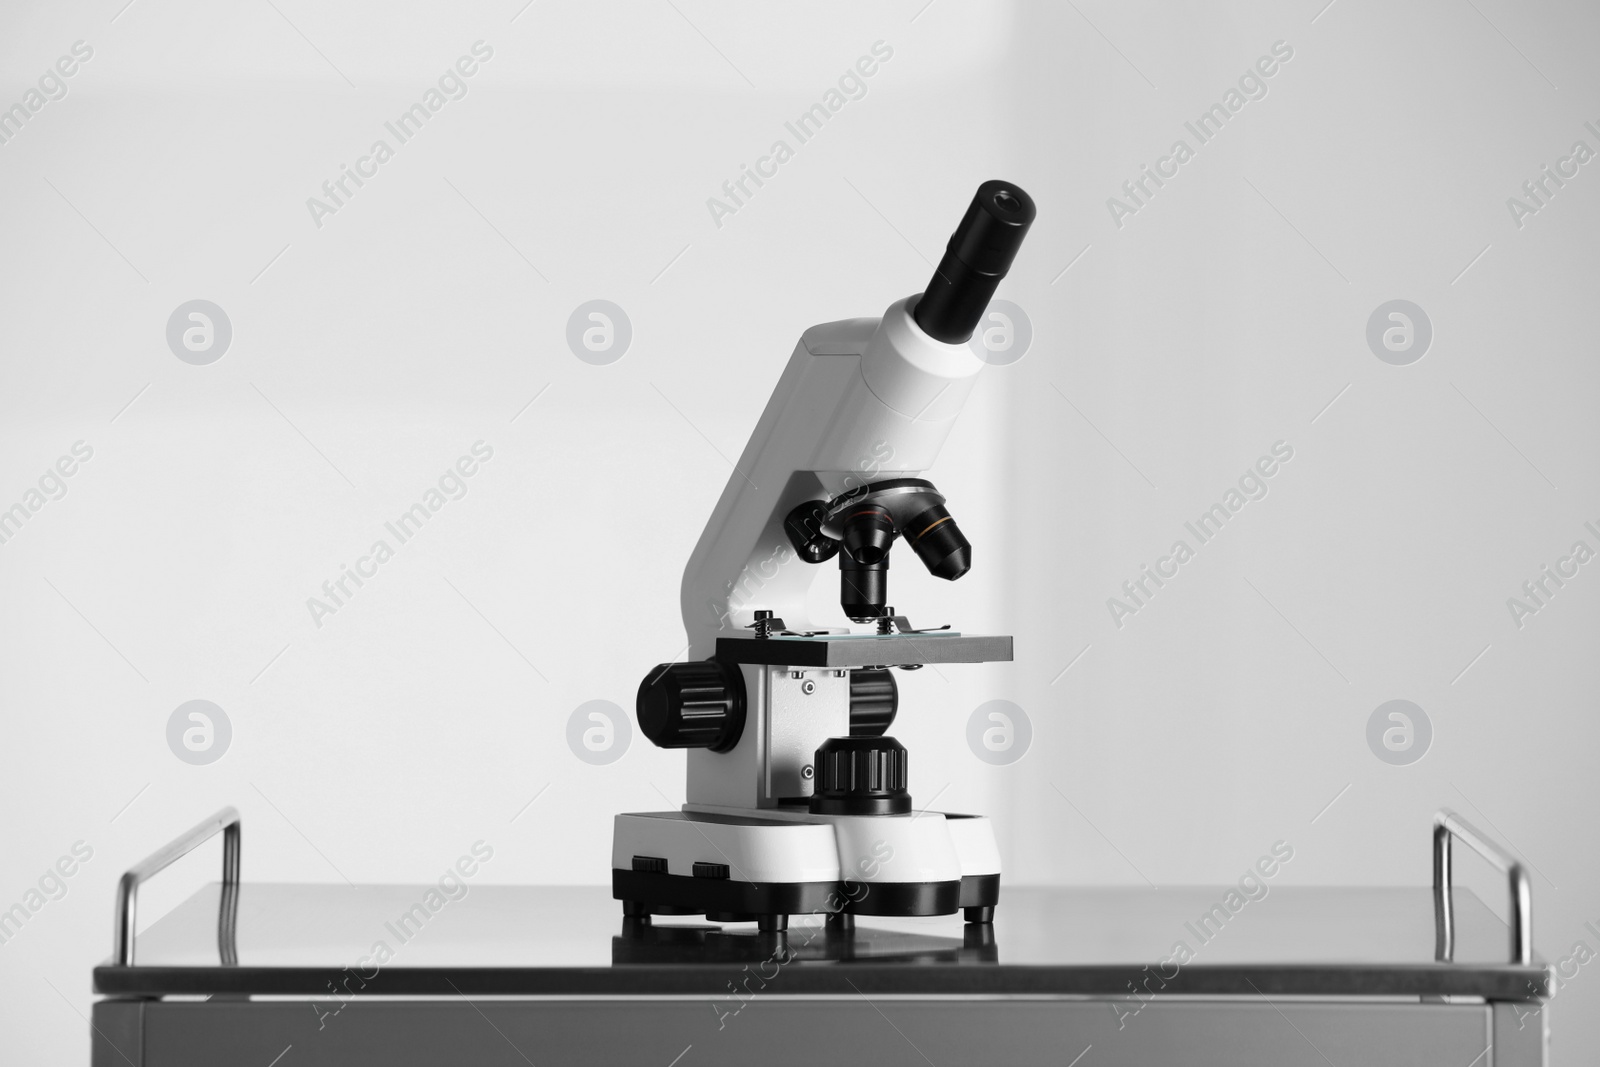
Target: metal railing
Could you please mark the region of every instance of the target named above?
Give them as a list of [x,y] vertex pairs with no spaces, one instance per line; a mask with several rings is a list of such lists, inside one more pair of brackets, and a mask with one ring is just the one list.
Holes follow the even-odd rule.
[[119,966],[132,966],[135,958],[135,934],[138,888],[143,883],[219,833],[223,833],[223,856],[222,887],[218,924],[218,946],[222,964],[230,966],[237,964],[236,933],[237,904],[240,875],[241,818],[237,810],[230,806],[222,809],[126,871],[119,880],[116,905],[113,962]]
[[1455,946],[1453,895],[1453,841],[1460,839],[1507,877],[1510,902],[1510,962],[1526,965],[1532,962],[1532,912],[1531,887],[1525,868],[1515,857],[1449,810],[1440,810],[1433,819],[1433,888],[1435,899],[1436,933],[1436,957],[1441,961],[1451,961]]

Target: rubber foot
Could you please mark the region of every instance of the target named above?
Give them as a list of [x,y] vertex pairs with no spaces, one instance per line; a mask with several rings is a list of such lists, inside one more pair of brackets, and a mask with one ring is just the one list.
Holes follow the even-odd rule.
[[965,923],[973,924],[992,924],[994,916],[994,906],[977,906],[975,907],[967,907],[963,909]]
[[854,930],[856,926],[856,920],[854,914],[843,912],[832,912],[825,917],[825,929],[830,932],[849,932]]
[[765,933],[771,933],[786,932],[788,925],[788,915],[762,915],[757,917],[758,931]]

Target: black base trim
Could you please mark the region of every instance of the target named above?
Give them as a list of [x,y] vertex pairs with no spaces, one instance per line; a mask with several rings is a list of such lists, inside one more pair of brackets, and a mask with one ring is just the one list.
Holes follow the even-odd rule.
[[966,876],[961,879],[960,906],[965,909],[983,907],[993,908],[999,901],[1000,874]]
[[792,883],[759,883],[730,879],[697,878],[671,874],[613,869],[613,897],[624,902],[625,912],[632,914],[716,914],[742,918],[726,918],[721,921],[752,921],[759,916],[822,913],[839,909],[838,901],[843,899],[836,882]]
[[999,898],[1000,875],[969,876],[956,881],[917,883],[812,882],[808,883],[752,882],[731,879],[698,878],[647,871],[613,869],[613,897],[623,902],[624,915],[643,918],[653,914],[704,914],[714,922],[761,921],[765,917],[799,914],[895,916],[927,916],[953,914],[966,908],[969,917],[984,909],[990,919]]
[[891,916],[929,916],[955,913],[959,906],[961,883],[958,879],[945,882],[910,883],[898,882],[881,882],[877,883],[847,882],[845,892],[851,901],[847,910],[856,915]]

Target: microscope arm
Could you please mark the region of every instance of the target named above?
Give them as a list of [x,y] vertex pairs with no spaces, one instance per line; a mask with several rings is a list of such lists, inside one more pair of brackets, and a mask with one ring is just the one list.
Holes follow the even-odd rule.
[[811,327],[802,337],[684,572],[681,605],[693,660],[712,656],[716,636],[743,632],[757,607],[771,610],[791,628],[809,629],[807,596],[818,570],[798,558],[782,526],[786,514],[803,501],[835,496],[881,479],[917,475],[933,464],[983,364],[965,345],[937,342],[916,325],[908,309],[914,297],[893,304],[881,319],[848,320]]
[[713,656],[716,637],[743,633],[757,608],[770,610],[790,628],[810,629],[807,595],[817,572],[797,555],[782,525],[791,510],[805,501],[838,496],[873,482],[916,475],[932,466],[984,363],[965,346],[1034,217],[1034,204],[1020,188],[993,180],[981,185],[925,293],[895,302],[880,319],[851,319],[814,326],[803,334],[688,563],[681,588],[681,607],[692,661]]

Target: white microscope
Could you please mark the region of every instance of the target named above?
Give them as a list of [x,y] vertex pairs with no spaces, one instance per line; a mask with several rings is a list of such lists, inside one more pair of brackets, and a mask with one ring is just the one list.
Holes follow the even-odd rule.
[[[638,727],[656,746],[688,749],[686,802],[681,810],[617,815],[613,843],[613,892],[629,921],[646,925],[656,914],[703,914],[713,922],[756,921],[763,932],[786,931],[790,914],[823,914],[831,929],[852,929],[855,915],[916,916],[963,913],[967,923],[991,923],[999,893],[1000,860],[991,822],[985,817],[915,811],[907,787],[907,749],[887,734],[899,704],[892,667],[1012,660],[1012,637],[917,629],[887,605],[890,548],[903,539],[932,574],[953,581],[971,568],[971,548],[933,485],[918,476],[933,464],[984,363],[966,345],[1036,215],[1031,197],[1013,183],[990,181],[981,184],[925,292],[893,303],[882,316],[825,323],[805,330],[687,565],[680,594],[690,661],[659,665],[644,678],[637,695]],[[805,617],[815,566],[839,557],[842,613],[867,631],[814,625]]]

